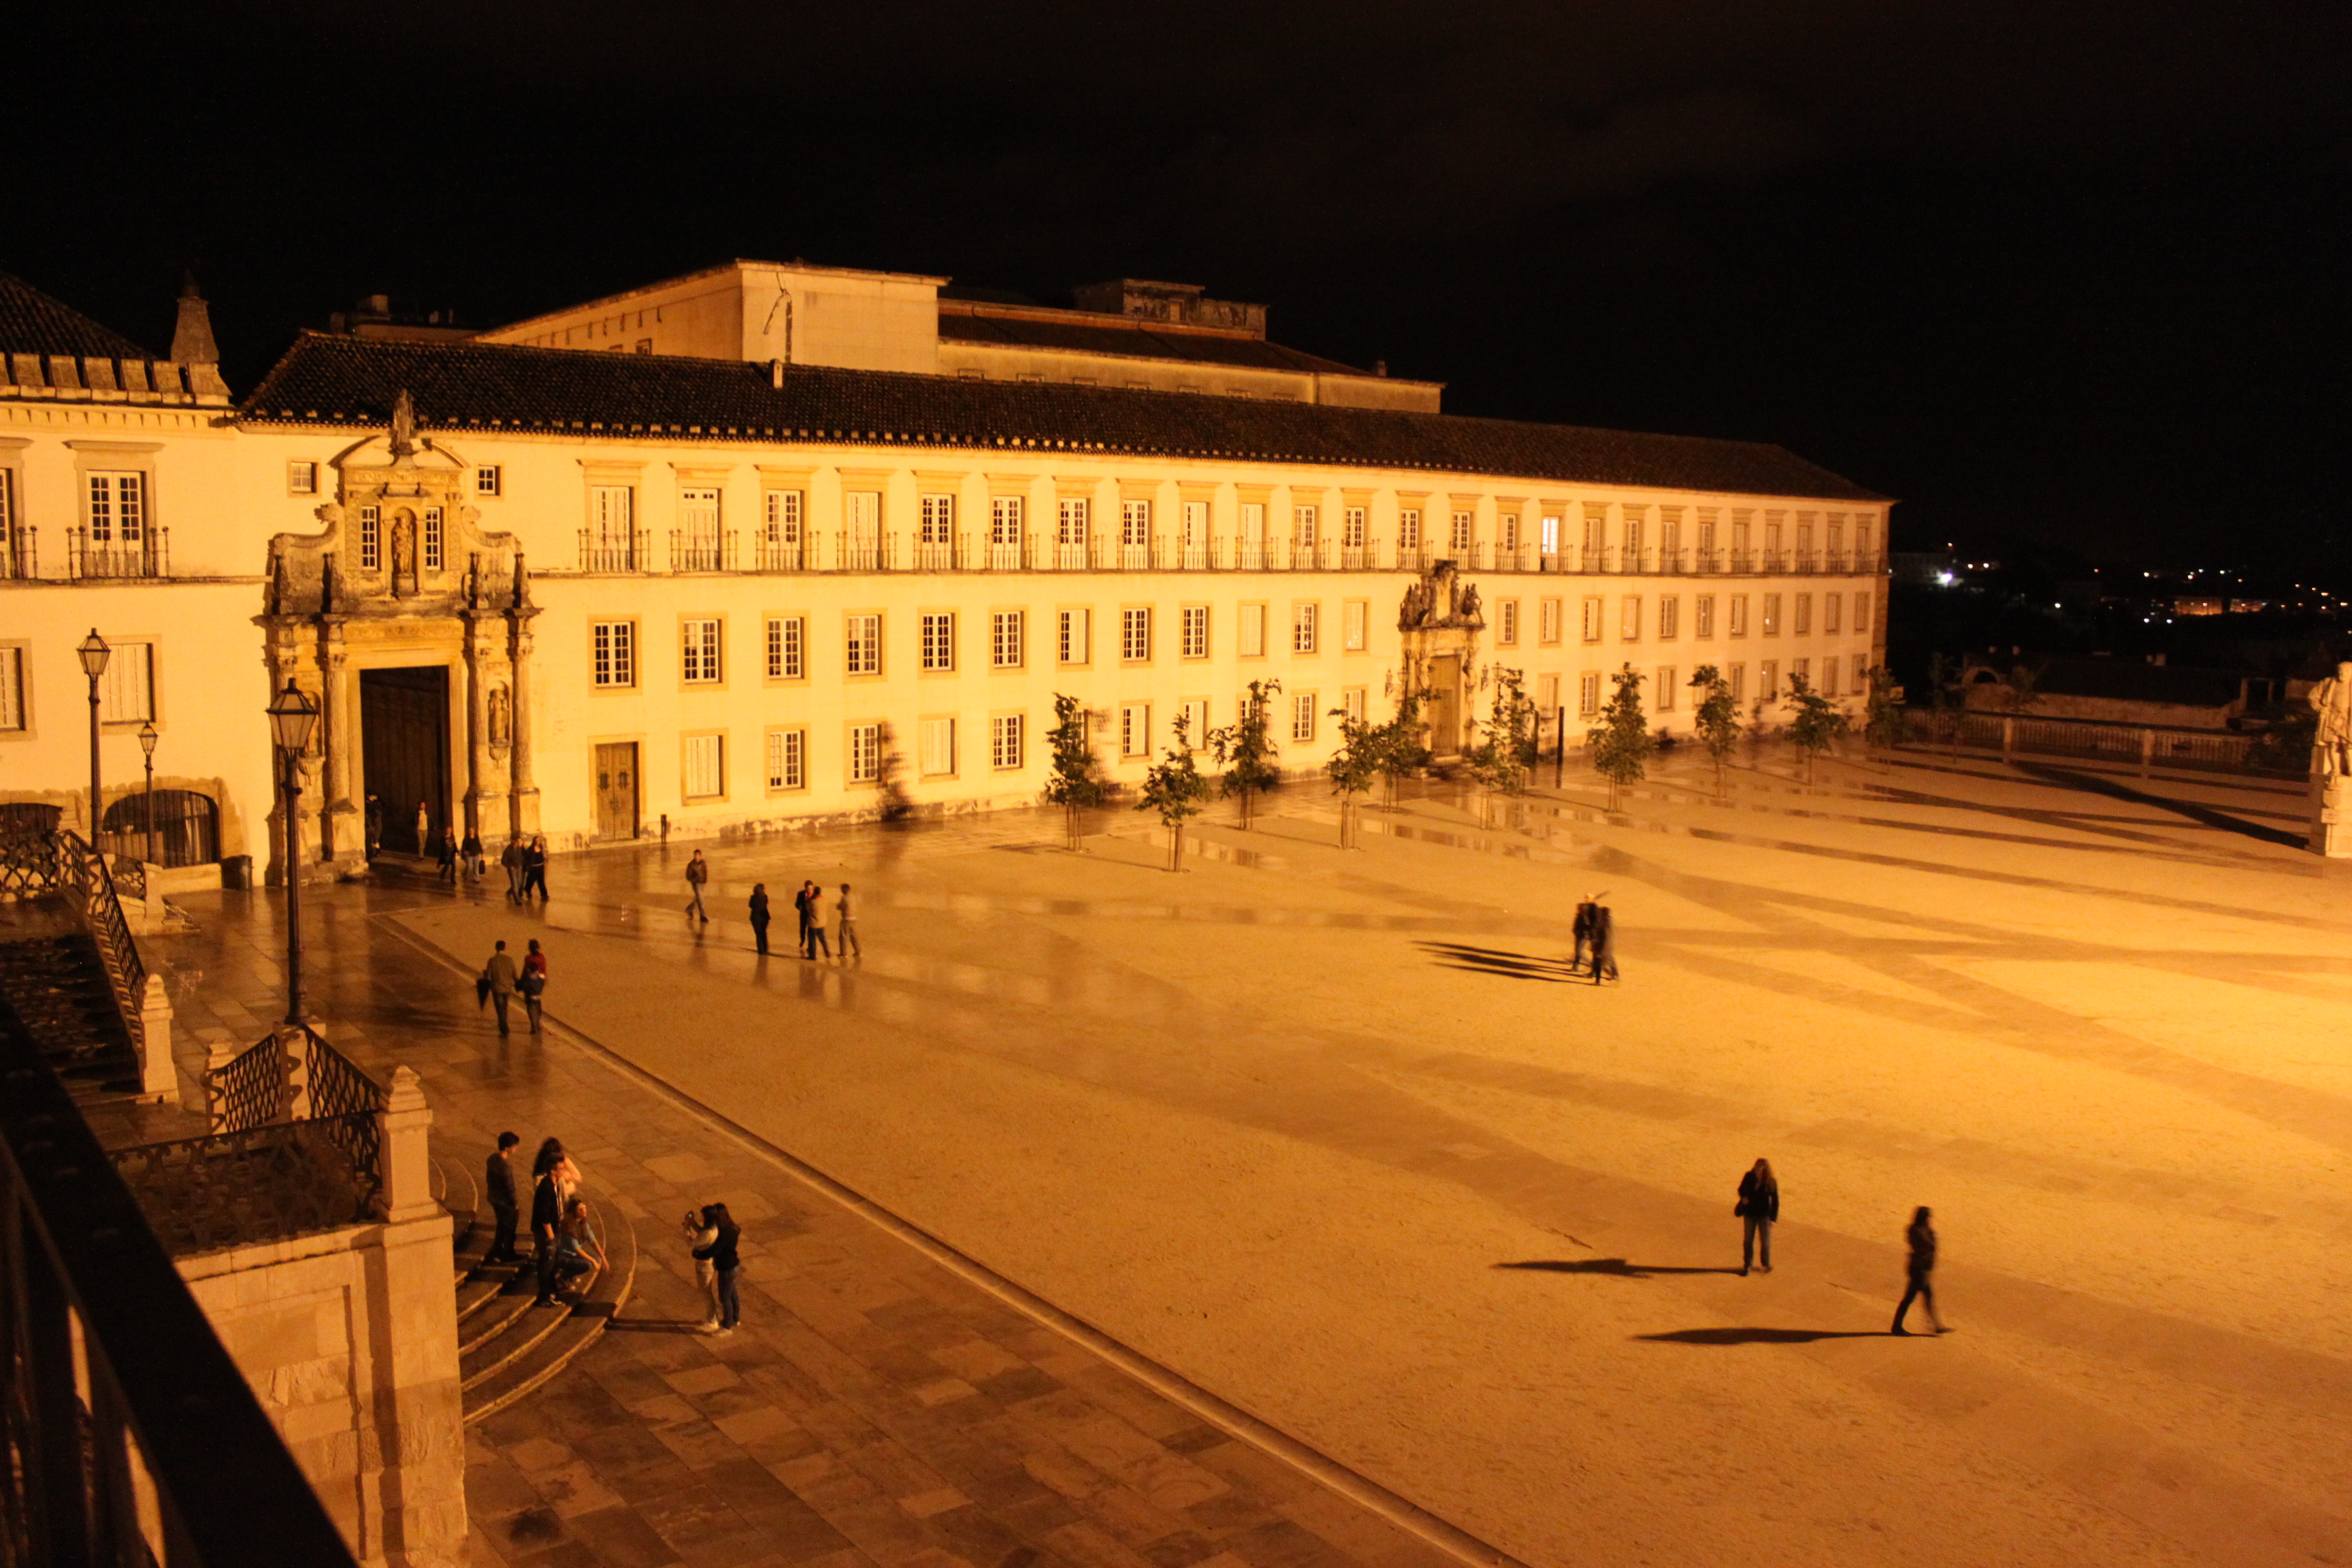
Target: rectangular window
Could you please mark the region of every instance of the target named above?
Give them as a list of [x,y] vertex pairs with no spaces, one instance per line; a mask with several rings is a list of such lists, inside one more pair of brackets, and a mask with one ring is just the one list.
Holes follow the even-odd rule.
[[1126,607],[1121,610],[1121,658],[1129,662],[1148,661],[1151,657],[1151,610],[1148,607]]
[[151,720],[155,717],[152,645],[142,642],[117,642],[100,682],[101,721],[108,723],[134,723]]
[[1317,545],[1319,517],[1318,508],[1311,504],[1294,507],[1294,543],[1298,547],[1311,551]]
[[845,674],[851,676],[871,676],[879,674],[882,667],[882,616],[878,614],[852,614],[845,616]]
[[443,509],[434,506],[424,509],[421,551],[423,571],[438,572],[443,569],[445,543]]
[[1869,590],[1856,591],[1853,596],[1853,631],[1857,634],[1866,633],[1869,629],[1871,594]]
[[800,616],[771,616],[765,620],[765,664],[767,679],[796,681],[804,678],[804,622]]
[[1557,645],[1561,641],[1563,629],[1563,600],[1555,597],[1539,600],[1538,641],[1546,645]]
[[1737,595],[1730,597],[1730,605],[1728,635],[1736,638],[1748,637],[1748,595]]
[[1802,681],[1810,685],[1810,659],[1801,658],[1790,660],[1790,672],[1793,689],[1795,682]]
[[1183,658],[1205,658],[1209,651],[1209,608],[1205,604],[1181,606],[1180,653]]
[[1810,593],[1795,595],[1793,604],[1792,635],[1802,636],[1811,632],[1812,596]]
[[682,645],[681,679],[688,683],[713,683],[721,680],[720,645],[720,622],[716,618],[688,618],[681,623]]
[[1294,742],[1311,742],[1316,737],[1317,715],[1317,695],[1309,690],[1292,694],[1292,710],[1291,738]]
[[1548,719],[1554,715],[1559,705],[1559,677],[1554,673],[1538,677],[1536,700],[1540,715]]
[[997,545],[1014,545],[1021,542],[1024,527],[1024,499],[1016,495],[1000,495],[991,499],[991,543]]
[[497,498],[502,495],[502,466],[495,464],[484,464],[475,469],[475,493],[480,498]]
[[1660,712],[1673,711],[1675,705],[1678,673],[1675,667],[1660,667],[1655,677],[1654,710]]
[[1603,633],[1604,600],[1599,596],[1588,596],[1583,600],[1581,634],[1583,642],[1593,643],[1601,642]]
[[1759,666],[1759,695],[1761,700],[1768,702],[1776,700],[1780,695],[1778,688],[1778,660],[1764,660]]
[[1559,552],[1561,531],[1561,518],[1556,514],[1545,514],[1539,520],[1539,548],[1541,554],[1547,557],[1557,557]]
[[[681,489],[678,497],[678,519],[683,541],[689,550],[707,559],[716,544],[720,531],[720,492],[715,488]],[[702,562],[691,553],[688,559],[698,566]]]
[[1639,518],[1628,517],[1622,524],[1622,560],[1624,568],[1629,571],[1638,570],[1643,560],[1643,523]]
[[145,537],[146,504],[145,475],[136,472],[89,473],[89,477],[88,541],[94,545],[139,544]]
[[1471,547],[1475,528],[1475,514],[1469,510],[1454,510],[1451,516],[1450,549],[1458,552],[1465,552]]
[[1781,634],[1781,595],[1778,594],[1769,594],[1762,596],[1763,636],[1776,637]]
[[1062,609],[1058,614],[1058,659],[1063,665],[1085,665],[1090,663],[1091,608]]
[[591,521],[593,547],[602,552],[627,551],[634,543],[634,488],[622,485],[597,485],[590,488]]
[[1087,542],[1088,525],[1088,500],[1084,498],[1064,498],[1059,500],[1057,542],[1063,546],[1082,545]]
[[688,800],[716,798],[724,795],[723,758],[724,754],[723,735],[709,734],[685,736],[682,796]]
[[1357,687],[1343,689],[1341,710],[1344,718],[1360,724],[1366,721],[1369,704],[1368,688]]
[[1187,699],[1179,702],[1177,721],[1182,725],[1182,739],[1187,747],[1197,748],[1204,744],[1208,727],[1208,701],[1204,699]]
[[[803,493],[798,490],[772,489],[763,493],[764,543],[774,552],[796,556],[803,542]],[[787,561],[775,563],[791,565],[798,562]]]
[[1238,607],[1238,655],[1244,658],[1259,658],[1265,654],[1265,627],[1266,607],[1264,604],[1244,604]]
[[1869,689],[1869,671],[1861,657],[1856,657],[1851,664],[1851,694],[1856,696],[1867,696]]
[[924,671],[950,671],[955,668],[956,616],[951,612],[921,613],[919,621],[919,667]]
[[1822,595],[1823,630],[1825,634],[1835,635],[1841,632],[1841,614],[1843,606],[1843,595],[1832,593]]
[[1601,677],[1598,672],[1583,673],[1580,678],[1579,714],[1582,717],[1591,718],[1598,715],[1601,705]]
[[1658,636],[1661,640],[1673,640],[1678,636],[1679,595],[1663,595],[1658,605]]
[[1745,679],[1746,667],[1743,662],[1735,662],[1728,667],[1728,680],[1732,700],[1736,703],[1744,703],[1746,699]]
[[1343,647],[1346,651],[1364,651],[1368,646],[1369,601],[1358,599],[1343,601]]
[[1398,543],[1401,550],[1418,550],[1423,542],[1422,530],[1423,515],[1420,508],[1404,508],[1400,510]]
[[1243,502],[1239,508],[1242,542],[1244,546],[1254,549],[1262,549],[1265,543],[1265,510],[1263,502]]
[[378,505],[363,505],[359,510],[359,542],[360,570],[372,574],[381,570],[382,548],[381,513]]
[[1496,521],[1496,540],[1499,552],[1515,553],[1519,542],[1519,516],[1515,512],[1498,514]]
[[1024,714],[998,714],[992,719],[992,762],[994,768],[1001,771],[1018,770],[1024,765],[1025,722]]
[[1342,547],[1350,550],[1360,550],[1367,544],[1368,522],[1367,509],[1361,506],[1349,506],[1343,509]]
[[1148,500],[1124,500],[1121,503],[1121,544],[1127,547],[1140,547],[1150,544],[1151,525],[1151,502]]
[[766,763],[767,788],[772,791],[797,791],[805,787],[805,731],[800,729],[771,730],[766,735]]
[[1605,552],[1606,505],[1587,503],[1584,508],[1584,536],[1583,540],[1584,569],[1588,571],[1599,569]]
[[1119,741],[1121,756],[1130,758],[1149,756],[1150,751],[1150,704],[1122,704],[1119,710]]
[[919,498],[919,543],[937,546],[950,545],[953,542],[955,520],[955,497],[950,494],[924,494]]
[[1517,600],[1502,600],[1497,605],[1497,643],[1503,646],[1515,646],[1518,640],[1519,605]]
[[997,668],[1020,668],[1025,663],[1025,610],[992,612],[991,625],[991,645],[992,667]]
[[591,624],[593,656],[593,683],[596,688],[632,688],[636,684],[635,666],[635,623],[631,621],[603,621]]
[[1211,528],[1211,510],[1209,501],[1189,500],[1183,503],[1181,544],[1187,551],[1203,548],[1209,543]]
[[1621,641],[1637,641],[1641,635],[1642,613],[1642,598],[1637,595],[1626,595],[1621,599]]
[[318,494],[318,465],[314,460],[289,460],[288,468],[288,489],[290,496],[309,496]]
[[24,694],[24,648],[5,646],[0,648],[0,731],[22,731],[27,728]]
[[849,545],[861,555],[868,555],[879,546],[883,496],[877,491],[848,491],[844,494],[844,510]]
[[1309,654],[1317,651],[1319,605],[1312,601],[1294,605],[1294,653]]
[[1716,598],[1712,595],[1696,596],[1695,637],[1700,639],[1712,639],[1714,633]]
[[1839,694],[1838,678],[1840,662],[1837,658],[1832,657],[1823,660],[1821,684],[1819,689],[1822,694],[1833,697]]
[[878,778],[881,750],[881,726],[878,722],[850,725],[848,735],[848,782],[855,784],[874,782]]
[[952,775],[956,771],[956,720],[950,716],[920,719],[919,732],[919,760],[921,775],[930,777]]

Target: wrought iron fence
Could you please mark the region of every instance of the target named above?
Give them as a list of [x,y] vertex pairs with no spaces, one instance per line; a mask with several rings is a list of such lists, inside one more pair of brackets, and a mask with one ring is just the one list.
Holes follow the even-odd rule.
[[54,827],[27,828],[10,826],[0,832],[0,892],[25,898],[59,890],[63,884],[59,843]]
[[2273,758],[2263,733],[2194,729],[1961,710],[1907,710],[1905,736],[1914,743],[1998,752],[2004,755],[2025,754],[2134,763],[2144,771],[2154,766],[2275,776],[2301,776],[2293,758]]
[[0,524],[0,580],[31,580],[38,577],[36,527],[23,526],[11,530]]
[[615,531],[583,529],[579,531],[580,571],[593,574],[634,574],[644,570],[649,565],[648,531]]
[[104,858],[91,852],[79,836],[65,828],[57,832],[61,884],[68,901],[97,943],[121,1011],[136,1041],[141,1037],[140,1016],[145,986],[145,970]]
[[167,1249],[175,1255],[284,1239],[371,1221],[382,1185],[379,1119],[373,1110],[263,1124],[232,1132],[110,1150],[107,1155]]
[[145,540],[123,542],[92,540],[85,527],[68,530],[70,570],[76,579],[144,579],[168,576],[168,528],[156,528]]
[[672,531],[669,536],[670,571],[675,572],[711,572],[732,571],[735,565],[735,534],[731,530],[716,535],[688,531]]
[[205,1074],[208,1111],[215,1133],[240,1131],[286,1118],[291,1104],[290,1063],[279,1037],[275,1034]]
[[800,539],[774,539],[755,535],[754,569],[761,572],[796,572],[808,569],[813,565],[812,553]]

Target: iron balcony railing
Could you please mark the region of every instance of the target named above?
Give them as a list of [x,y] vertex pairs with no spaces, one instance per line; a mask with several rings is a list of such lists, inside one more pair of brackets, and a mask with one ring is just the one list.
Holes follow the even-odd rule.
[[814,550],[799,538],[772,538],[759,534],[755,537],[753,570],[763,573],[807,571],[814,568]]
[[717,534],[674,531],[669,535],[669,570],[675,573],[705,573],[731,571],[735,569],[735,532],[730,531]]
[[349,1549],[186,1286],[132,1192],[15,1012],[0,1000],[0,1563],[161,1565],[164,1568],[352,1568]]
[[633,574],[646,571],[650,565],[647,531],[618,531],[584,529],[579,531],[580,571],[589,574]]
[[31,580],[38,577],[36,528],[28,525],[13,529],[0,527],[0,580]]
[[86,526],[68,529],[69,565],[72,576],[79,580],[128,580],[168,577],[168,528],[152,529],[144,539],[133,542],[93,539]]

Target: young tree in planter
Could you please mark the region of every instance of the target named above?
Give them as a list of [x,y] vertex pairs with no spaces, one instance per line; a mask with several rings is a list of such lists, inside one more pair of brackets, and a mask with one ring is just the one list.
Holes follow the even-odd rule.
[[1866,745],[1882,752],[1890,751],[1904,739],[1905,715],[1896,695],[1899,689],[1889,668],[1875,666],[1866,670],[1867,693],[1863,733]]
[[1279,679],[1250,682],[1235,725],[1212,730],[1207,737],[1213,754],[1225,770],[1219,782],[1219,794],[1238,799],[1241,829],[1247,830],[1253,825],[1255,795],[1278,785],[1277,750],[1271,735],[1271,698],[1281,691]]
[[1715,665],[1702,665],[1695,670],[1689,685],[1704,694],[1696,710],[1696,728],[1715,765],[1718,795],[1724,792],[1726,764],[1738,745],[1742,726],[1728,681]]
[[1648,727],[1639,691],[1643,678],[1627,663],[1612,678],[1615,692],[1602,709],[1601,721],[1587,731],[1594,768],[1611,782],[1609,811],[1618,810],[1622,787],[1645,776],[1646,762],[1654,748],[1654,739]]
[[1399,693],[1395,716],[1377,730],[1378,743],[1376,769],[1385,785],[1386,805],[1394,807],[1399,779],[1428,765],[1432,754],[1423,739],[1418,713],[1428,700],[1428,692],[1419,689],[1405,689]]
[[1081,814],[1085,809],[1100,805],[1108,794],[1090,742],[1088,714],[1077,698],[1056,693],[1054,704],[1057,723],[1048,737],[1051,749],[1051,770],[1045,790],[1045,800],[1065,809],[1068,849],[1079,849]]
[[1338,721],[1341,742],[1325,765],[1340,805],[1339,841],[1341,848],[1356,848],[1357,796],[1368,792],[1379,777],[1387,742],[1386,726],[1375,726],[1349,713],[1345,708],[1331,709],[1328,715]]
[[1832,744],[1851,731],[1852,719],[1830,698],[1811,689],[1804,674],[1792,674],[1785,705],[1791,716],[1788,730],[1789,738],[1804,758],[1806,784],[1813,783],[1816,758]]
[[1524,788],[1529,772],[1527,758],[1533,715],[1532,704],[1524,697],[1521,671],[1497,667],[1493,668],[1494,694],[1484,739],[1470,755],[1470,767],[1474,777],[1486,788],[1489,817],[1494,795],[1517,794]]
[[1188,731],[1189,721],[1180,714],[1173,725],[1175,744],[1165,750],[1163,761],[1149,769],[1136,809],[1155,811],[1170,833],[1171,857],[1169,870],[1181,871],[1184,820],[1201,812],[1211,792],[1210,782],[1198,772]]

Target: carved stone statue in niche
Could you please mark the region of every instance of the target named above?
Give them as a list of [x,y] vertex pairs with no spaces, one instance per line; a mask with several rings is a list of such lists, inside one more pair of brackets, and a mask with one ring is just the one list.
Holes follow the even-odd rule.
[[501,684],[491,688],[486,701],[486,723],[488,745],[494,756],[503,759],[508,753],[512,742],[510,702],[508,688]]
[[1475,586],[1461,580],[1452,561],[1436,563],[1407,587],[1400,607],[1400,629],[1406,631],[1457,627],[1475,631],[1484,627],[1480,599]]
[[396,518],[391,531],[391,558],[393,592],[398,595],[404,587],[413,592],[416,579],[416,524],[412,515],[404,510]]

